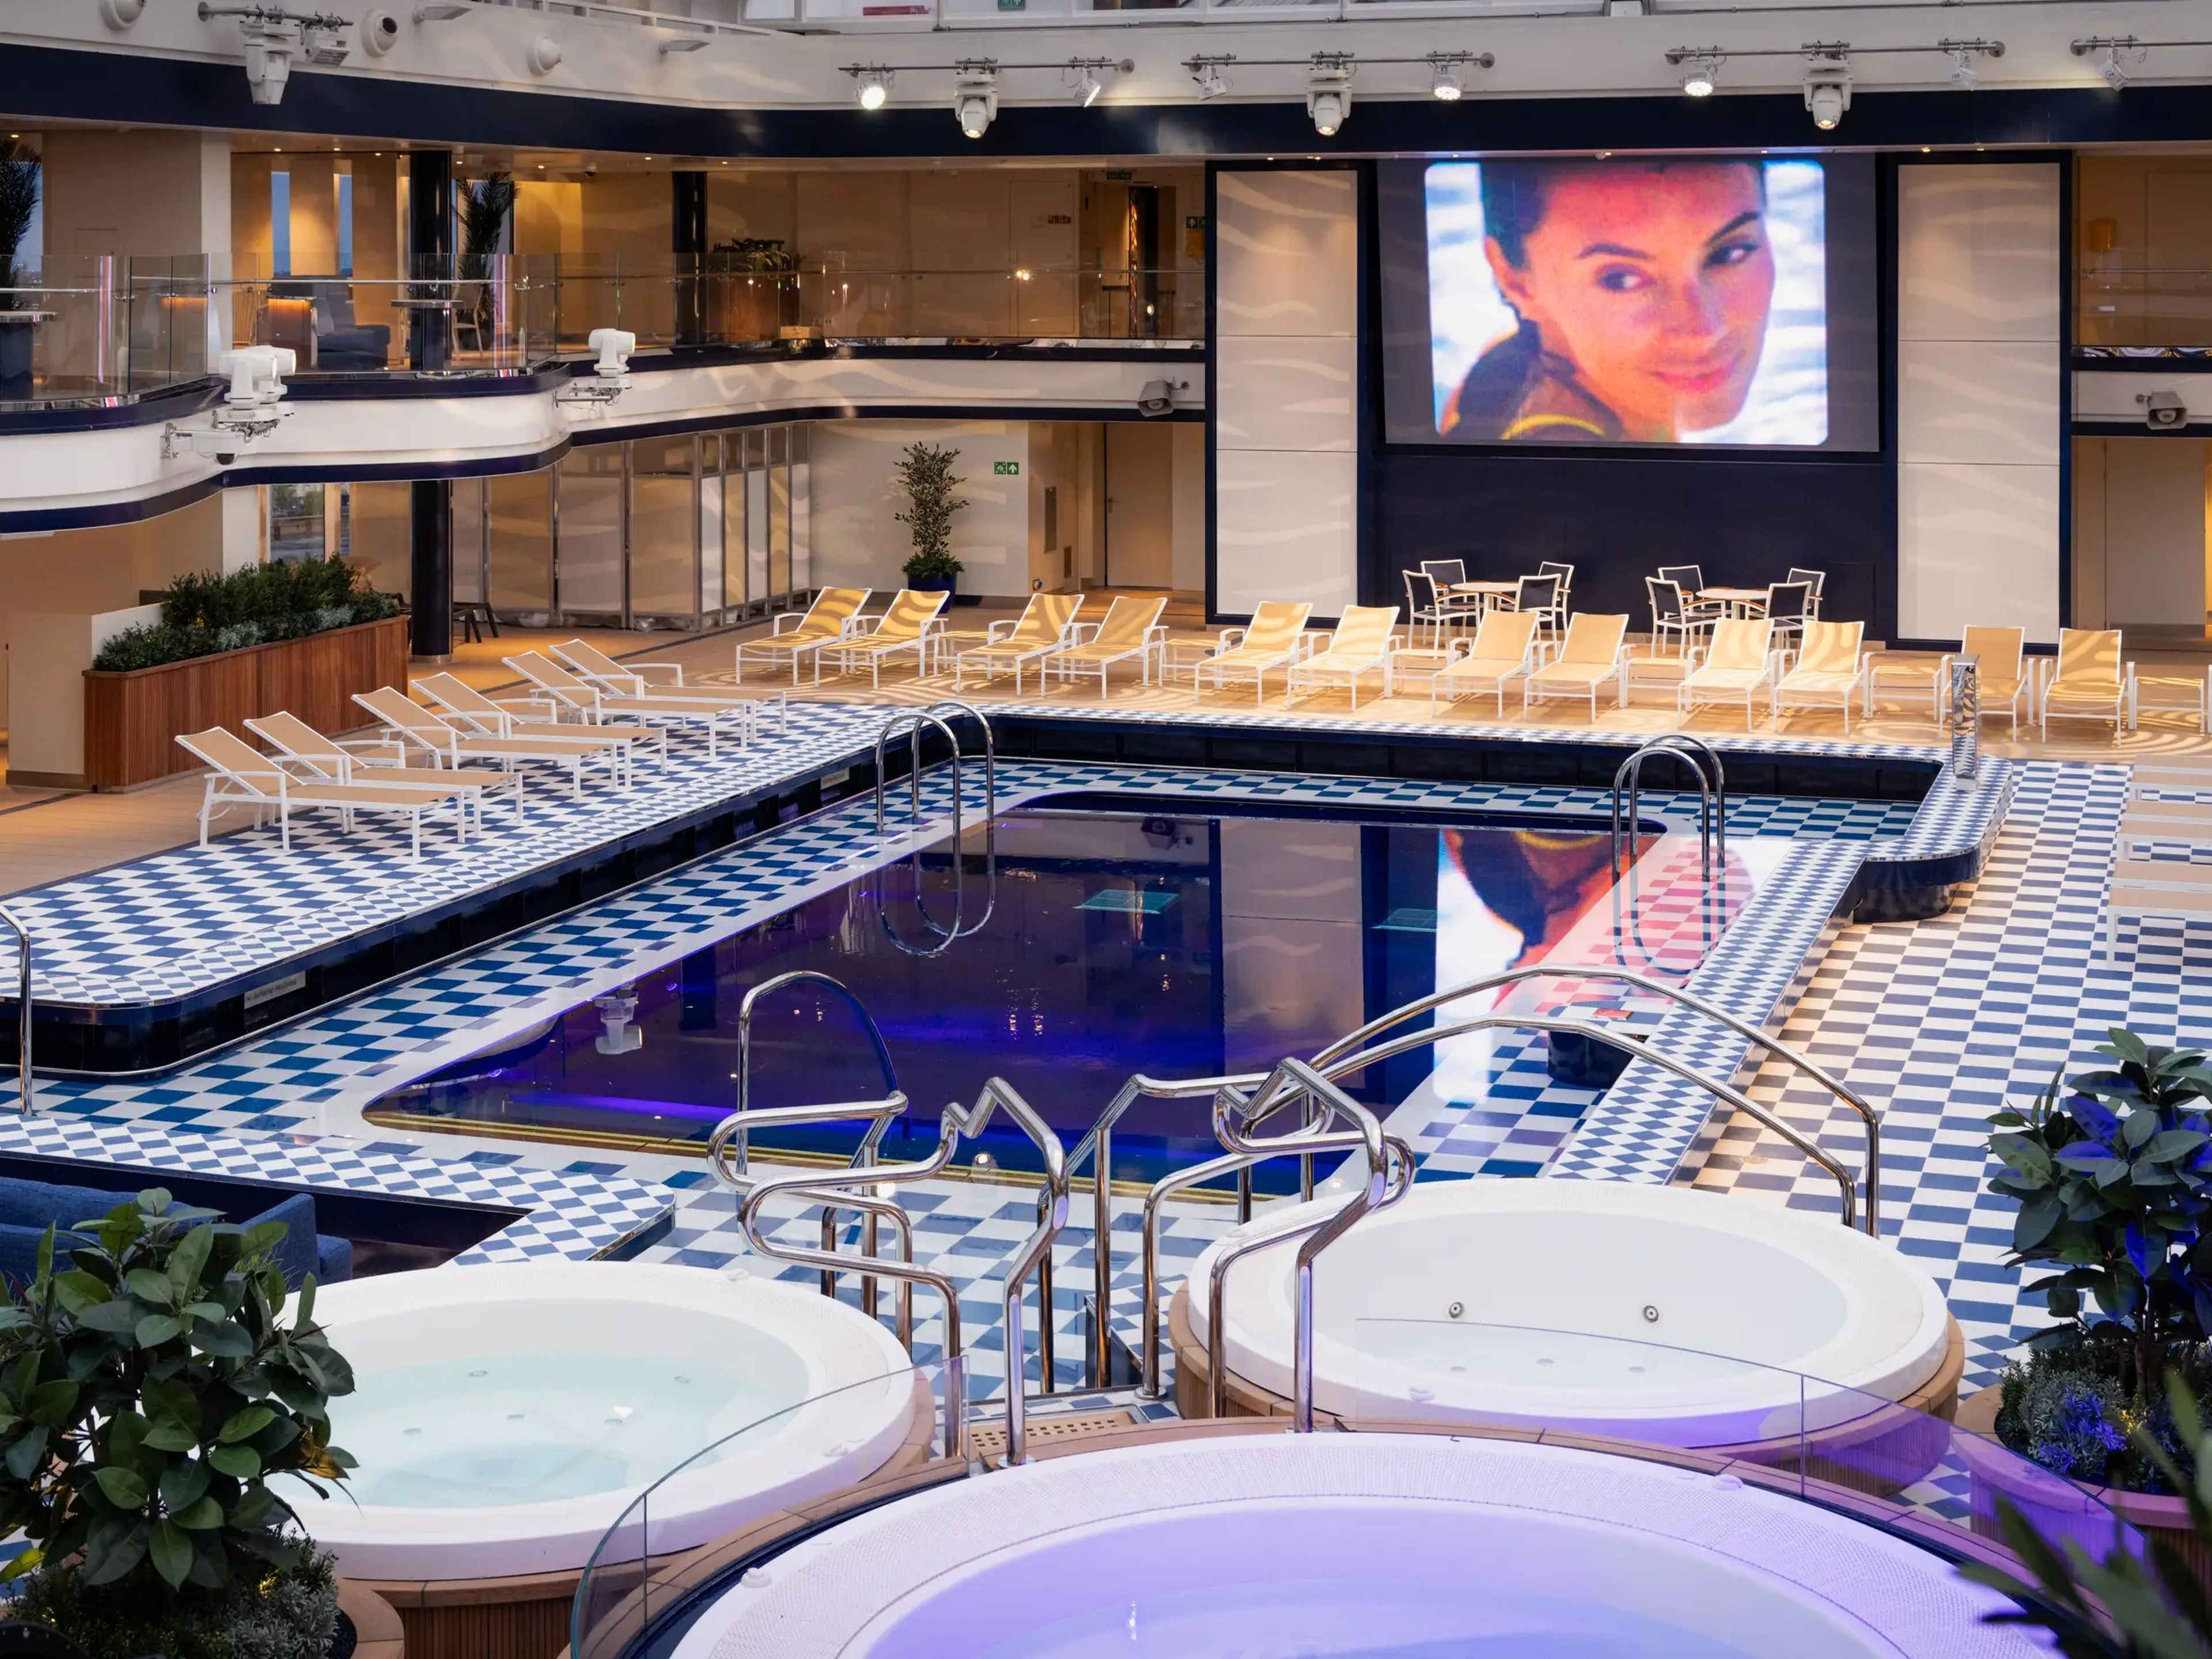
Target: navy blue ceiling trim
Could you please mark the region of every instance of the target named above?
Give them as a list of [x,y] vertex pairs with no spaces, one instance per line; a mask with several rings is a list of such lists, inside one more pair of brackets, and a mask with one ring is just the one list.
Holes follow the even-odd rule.
[[2076,348],[2071,358],[2071,366],[2075,371],[2097,373],[2149,374],[2164,375],[2212,374],[2212,356],[2113,357],[2084,356],[2081,349]]
[[60,508],[0,512],[0,534],[31,534],[133,523],[156,518],[192,504],[218,492],[223,486],[223,475],[217,475],[149,497]]
[[[718,109],[473,86],[436,85],[380,74],[295,73],[280,106],[253,105],[240,64],[12,44],[0,47],[0,82],[14,115],[452,143],[520,145],[711,157],[1328,156],[1422,152],[1819,147],[1799,94],[1733,94],[1695,101],[1669,92],[1619,97],[1360,100],[1338,139],[1320,139],[1300,102],[1005,106],[981,141],[965,140],[945,103],[864,113],[849,106],[820,109]],[[2171,143],[2212,139],[2212,99],[2197,85],[2136,85],[2117,94],[2101,88],[1887,92],[1860,88],[1838,137],[1850,147]]]

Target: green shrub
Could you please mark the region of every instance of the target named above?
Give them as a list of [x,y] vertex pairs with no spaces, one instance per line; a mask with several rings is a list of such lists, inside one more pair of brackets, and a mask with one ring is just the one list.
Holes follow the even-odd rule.
[[[2130,1340],[2118,1326],[2108,1322],[2081,1330],[2072,1341],[2030,1352],[2008,1364],[2001,1379],[2001,1404],[1995,1428],[2001,1443],[2045,1468],[2083,1483],[2149,1492],[2166,1491],[2162,1474],[2136,1444],[2145,1436],[2193,1480],[2194,1457],[2177,1435],[2167,1401],[2162,1395],[2142,1403],[2130,1391],[2138,1363]],[[2200,1344],[2175,1343],[2164,1356],[2164,1374],[2201,1400],[2212,1392],[2212,1353]]]
[[40,1571],[28,1575],[10,1613],[66,1632],[89,1659],[142,1659],[151,1654],[168,1659],[324,1659],[336,1624],[338,1595],[331,1557],[313,1554],[290,1568],[272,1571],[258,1582],[185,1608],[159,1595],[88,1591],[75,1574]]
[[163,594],[161,623],[128,629],[106,641],[92,665],[102,672],[138,669],[392,617],[406,608],[398,596],[374,591],[342,562],[331,559],[302,559],[253,565],[232,573],[201,572],[178,577]]
[[[352,1370],[313,1322],[314,1282],[307,1280],[285,1324],[286,1286],[272,1251],[286,1231],[281,1222],[231,1226],[153,1188],[76,1229],[92,1241],[58,1263],[54,1231],[49,1228],[32,1284],[0,1305],[0,1533],[21,1532],[30,1547],[0,1571],[0,1578],[29,1575],[22,1607],[49,1609],[51,1623],[104,1659],[162,1650],[175,1659],[246,1659],[228,1633],[243,1622],[293,1622],[300,1595],[276,1591],[315,1580],[312,1547],[270,1484],[270,1476],[342,1481],[354,1460],[330,1443],[329,1401],[352,1391]],[[162,1644],[132,1646],[148,1625],[163,1632]],[[278,1651],[314,1659],[312,1647]]]

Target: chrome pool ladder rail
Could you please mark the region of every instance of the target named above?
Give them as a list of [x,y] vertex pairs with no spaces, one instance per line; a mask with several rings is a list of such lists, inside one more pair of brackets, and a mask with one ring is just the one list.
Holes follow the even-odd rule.
[[18,957],[17,1013],[18,1023],[19,1115],[35,1115],[33,1049],[33,1000],[32,992],[33,951],[31,935],[26,926],[7,908],[0,907],[0,919],[16,936]]
[[[706,1149],[710,1170],[722,1184],[740,1194],[749,1188],[748,1136],[752,1128],[865,1121],[868,1125],[848,1165],[854,1170],[872,1166],[890,1123],[908,1110],[910,1102],[898,1084],[896,1069],[880,1029],[855,993],[836,977],[817,970],[799,969],[775,975],[747,988],[737,1019],[738,1053],[735,1110],[716,1125]],[[756,1111],[750,1102],[752,1027],[756,1005],[763,997],[797,983],[818,984],[836,992],[858,1017],[871,1042],[884,1080],[885,1094],[880,1100],[816,1103]],[[872,1204],[848,1206],[862,1215],[861,1253],[872,1257],[877,1250],[878,1218],[889,1216],[900,1237],[904,1259],[911,1261],[911,1223],[902,1208]],[[902,1283],[896,1317],[900,1340],[911,1345],[911,1288]],[[823,1249],[834,1251],[837,1233],[836,1209],[825,1204],[822,1223]],[[877,1285],[872,1277],[863,1277],[861,1304],[872,1318],[877,1313]],[[835,1295],[835,1276],[826,1271],[821,1277],[823,1294]]]
[[951,753],[955,847],[960,844],[962,819],[961,767],[963,754],[958,736],[945,716],[973,718],[981,732],[985,769],[987,822],[994,822],[997,815],[995,781],[995,733],[987,716],[977,707],[958,699],[941,699],[922,708],[897,711],[889,717],[879,730],[875,745],[873,798],[876,832],[879,839],[884,833],[885,765],[890,738],[902,734],[908,736],[910,757],[908,775],[911,816],[916,824],[921,821],[920,777],[922,771],[921,745],[925,726],[933,726],[945,737]]
[[[1632,970],[1603,964],[1545,963],[1504,970],[1434,992],[1391,1010],[1321,1050],[1312,1061],[1329,1076],[1335,1076],[1334,1062],[1389,1030],[1463,998],[1529,981],[1549,979],[1597,980],[1630,985],[1717,1022],[1826,1090],[1861,1118],[1866,1140],[1864,1227],[1870,1236],[1880,1237],[1881,1115],[1864,1097],[1802,1052],[1698,994]],[[1431,1025],[1416,1035],[1431,1043],[1452,1032]],[[1633,1037],[1634,1053],[1649,1055],[1657,1053]],[[1795,1131],[1778,1129],[1805,1151]],[[1763,1109],[1753,1109],[1753,1115],[1764,1119]]]
[[[1625,848],[1633,846],[1642,766],[1646,760],[1667,755],[1677,758],[1692,774],[1698,788],[1701,876],[1711,880],[1716,851],[1725,866],[1727,789],[1720,755],[1707,743],[1685,733],[1667,734],[1645,743],[1625,760],[1614,776],[1611,797],[1612,872],[1614,881],[1620,878]],[[1626,831],[1624,835],[1624,793],[1626,797]]]
[[910,1260],[876,1260],[865,1267],[853,1257],[772,1240],[761,1231],[761,1211],[770,1199],[788,1195],[806,1203],[895,1212],[903,1219],[904,1211],[889,1198],[890,1190],[942,1175],[963,1139],[980,1139],[995,1114],[1002,1110],[1037,1146],[1045,1166],[1038,1227],[1018,1249],[1002,1289],[1008,1375],[1006,1391],[1007,1462],[1026,1462],[1021,1299],[1030,1274],[1040,1274],[1042,1321],[1048,1326],[1052,1317],[1048,1275],[1042,1269],[1066,1220],[1069,1189],[1065,1157],[1058,1137],[1012,1085],[995,1077],[988,1079],[971,1108],[949,1103],[940,1115],[939,1143],[929,1158],[915,1162],[858,1165],[842,1171],[805,1170],[752,1181],[741,1199],[739,1227],[751,1249],[765,1258],[823,1269],[825,1275],[871,1271],[931,1287],[943,1301],[945,1316],[945,1451],[964,1462],[968,1449],[965,1402],[965,1358],[958,1288],[948,1275]]

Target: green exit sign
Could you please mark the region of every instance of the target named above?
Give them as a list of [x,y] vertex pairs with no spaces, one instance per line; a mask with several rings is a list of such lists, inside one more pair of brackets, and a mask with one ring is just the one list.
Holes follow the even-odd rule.
[[1018,477],[1020,473],[1020,463],[1017,461],[1000,460],[994,463],[994,476],[1009,477]]

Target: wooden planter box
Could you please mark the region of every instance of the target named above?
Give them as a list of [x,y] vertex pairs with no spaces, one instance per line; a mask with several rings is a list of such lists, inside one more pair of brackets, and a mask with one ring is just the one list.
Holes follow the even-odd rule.
[[193,769],[200,764],[174,741],[177,736],[222,726],[252,741],[242,723],[246,719],[289,711],[319,731],[331,732],[361,726],[365,718],[352,696],[388,685],[404,688],[409,660],[409,617],[403,616],[142,670],[85,672],[84,762],[87,781],[95,790],[120,790]]

